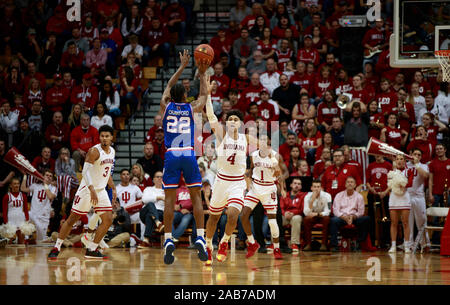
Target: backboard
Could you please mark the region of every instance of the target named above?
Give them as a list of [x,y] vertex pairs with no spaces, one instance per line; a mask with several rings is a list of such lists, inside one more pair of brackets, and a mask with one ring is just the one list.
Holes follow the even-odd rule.
[[439,63],[434,54],[435,50],[449,49],[450,43],[450,0],[399,0],[394,2],[394,8],[393,33],[390,38],[390,66],[398,68],[435,68],[439,67]]

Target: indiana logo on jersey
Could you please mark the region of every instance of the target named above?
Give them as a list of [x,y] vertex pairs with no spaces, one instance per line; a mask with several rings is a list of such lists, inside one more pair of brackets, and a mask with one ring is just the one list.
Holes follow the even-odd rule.
[[45,190],[42,190],[38,192],[37,197],[40,200],[38,201],[42,203],[47,197]]
[[123,192],[121,195],[121,199],[124,204],[126,204],[130,201],[131,197],[131,194],[128,192]]

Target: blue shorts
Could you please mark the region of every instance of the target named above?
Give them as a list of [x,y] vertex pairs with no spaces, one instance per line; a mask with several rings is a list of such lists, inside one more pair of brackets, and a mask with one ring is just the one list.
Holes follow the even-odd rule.
[[109,198],[112,203],[112,197],[113,199],[112,193],[112,189],[108,187],[106,187],[106,190]]
[[173,189],[178,187],[180,179],[182,172],[185,181],[188,188],[195,187],[202,187],[202,179],[197,162],[195,155],[195,151],[191,148],[186,150],[168,150],[165,154],[163,176],[163,189]]

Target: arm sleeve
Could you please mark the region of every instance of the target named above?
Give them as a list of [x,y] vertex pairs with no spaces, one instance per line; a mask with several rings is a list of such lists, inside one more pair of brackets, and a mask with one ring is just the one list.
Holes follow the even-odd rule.
[[311,212],[311,209],[309,208],[309,204],[312,194],[312,192],[308,192],[308,193],[304,198],[304,205],[303,212],[305,216],[309,216]]
[[335,198],[334,202],[333,203],[332,209],[333,213],[334,216],[338,217],[342,216],[342,213],[340,211],[340,193],[338,193]]
[[71,132],[70,137],[70,142],[72,150],[72,152],[73,152],[79,148],[79,144],[78,129],[76,128]]
[[358,199],[357,205],[358,203],[358,210],[356,216],[359,217],[365,216],[364,215],[365,208],[364,204],[364,200],[362,196],[363,195],[359,195],[357,201]]
[[144,204],[151,202],[155,203],[156,202],[157,194],[154,192],[153,192],[152,188],[148,187],[149,188],[145,188],[142,196],[142,200]]
[[286,211],[285,208],[286,201],[290,199],[288,199],[289,194],[288,193],[286,197],[282,197],[280,200],[280,206],[282,215],[284,215]]
[[141,190],[137,185],[136,187],[136,198],[137,200],[142,199],[143,195],[142,191]]
[[329,216],[331,211],[330,212],[329,205],[331,205],[332,201],[331,195],[327,193],[323,193],[325,194],[323,196],[326,201],[326,205],[323,212],[322,213],[323,216]]

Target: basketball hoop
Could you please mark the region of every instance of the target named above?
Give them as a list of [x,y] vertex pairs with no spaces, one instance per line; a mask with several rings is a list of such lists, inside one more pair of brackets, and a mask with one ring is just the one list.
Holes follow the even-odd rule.
[[439,61],[439,63],[442,69],[442,73],[443,81],[446,82],[450,82],[450,50],[437,50],[439,51],[435,51],[435,57],[437,57]]

